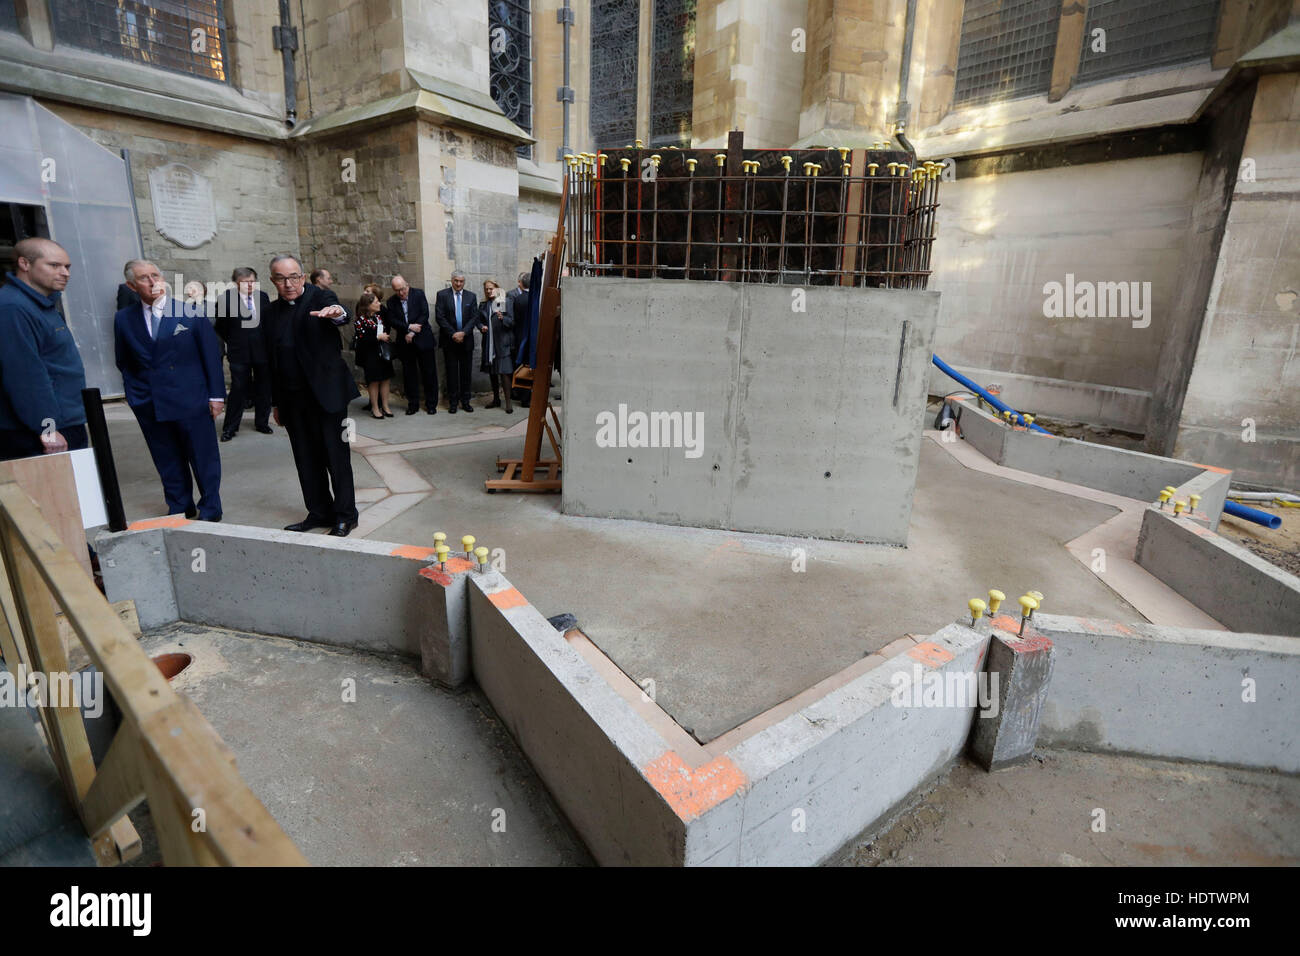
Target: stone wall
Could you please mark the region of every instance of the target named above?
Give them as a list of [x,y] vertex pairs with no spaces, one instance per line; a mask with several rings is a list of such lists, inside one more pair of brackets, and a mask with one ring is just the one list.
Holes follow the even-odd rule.
[[[301,9],[306,18],[300,22],[300,4],[291,4],[291,15],[300,32],[299,47],[295,60],[299,117],[321,116],[344,108],[361,105],[399,93],[405,80],[406,52],[404,8],[414,6],[401,0],[302,0]],[[453,6],[445,3],[414,4],[431,9]],[[452,19],[464,18],[460,8]]]
[[1253,182],[1246,174],[1237,178],[1196,358],[1183,405],[1175,454],[1234,469],[1234,479],[1300,491],[1300,280],[1300,76],[1292,73],[1260,76],[1242,154],[1244,161],[1253,161]]
[[[156,262],[170,283],[178,271],[188,280],[228,282],[232,268],[249,265],[256,269],[266,285],[266,267],[272,254],[297,244],[298,225],[289,148],[150,120],[138,119],[42,100],[43,105],[107,148],[130,150],[132,176],[145,256]],[[187,165],[211,181],[218,231],[212,240],[195,249],[184,249],[161,236],[155,229],[148,171],[173,162]]]
[[750,147],[784,147],[793,144],[799,134],[799,113],[803,86],[807,36],[800,39],[805,49],[796,51],[794,30],[807,30],[808,0],[702,0],[697,9],[692,141],[696,148],[725,148],[729,130],[743,129]]
[[[309,140],[296,148],[295,176],[301,237],[298,243],[307,269],[322,267],[332,271],[341,300],[350,312],[363,284],[374,280],[385,286],[394,274],[401,272],[418,288],[422,282],[423,243],[418,220],[420,187],[416,121],[409,121]],[[344,160],[352,160],[355,166],[345,166]]]

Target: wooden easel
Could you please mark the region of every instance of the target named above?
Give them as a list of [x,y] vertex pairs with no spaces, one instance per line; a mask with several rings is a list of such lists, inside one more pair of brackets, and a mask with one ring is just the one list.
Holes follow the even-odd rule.
[[[561,197],[557,229],[545,263],[539,312],[537,364],[533,371],[528,423],[523,459],[497,458],[497,469],[503,472],[502,477],[485,480],[486,489],[490,494],[500,490],[532,492],[557,492],[561,490],[562,453],[559,442],[562,436],[559,418],[548,399],[555,352],[560,301],[559,281],[565,251],[565,225],[569,195],[569,181],[566,175]],[[543,432],[548,437],[555,457],[551,459],[541,458]]]

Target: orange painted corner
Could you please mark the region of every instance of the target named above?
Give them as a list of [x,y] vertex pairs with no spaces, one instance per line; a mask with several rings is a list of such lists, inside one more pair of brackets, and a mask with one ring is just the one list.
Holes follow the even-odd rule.
[[391,556],[401,557],[419,560],[427,560],[436,556],[435,548],[410,545],[399,545],[390,551]]
[[906,651],[907,656],[933,667],[937,667],[954,659],[954,654],[938,644],[933,642],[920,642],[914,647]]
[[182,515],[172,515],[153,519],[146,519],[130,523],[127,530],[146,530],[158,528],[179,528],[192,523],[191,519],[187,519]]
[[511,587],[507,589],[486,595],[490,602],[497,608],[502,610],[527,605],[529,601],[515,588]]
[[748,782],[747,777],[725,754],[692,770],[675,751],[668,751],[642,769],[643,774],[683,821],[691,821],[744,788]]

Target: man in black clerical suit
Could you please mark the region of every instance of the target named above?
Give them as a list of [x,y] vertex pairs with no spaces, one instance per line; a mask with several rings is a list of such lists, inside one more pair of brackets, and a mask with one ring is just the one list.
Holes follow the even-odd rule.
[[474,293],[465,290],[465,274],[458,270],[452,273],[450,288],[438,291],[435,302],[435,318],[441,331],[445,365],[449,411],[454,414],[458,407],[467,412],[473,412],[470,402],[470,382],[474,337],[471,333],[476,323],[477,301]]
[[420,289],[411,287],[401,274],[394,276],[390,283],[394,293],[384,305],[384,322],[394,332],[398,341],[404,343],[397,356],[402,360],[404,376],[403,386],[407,399],[407,416],[418,413],[421,384],[423,386],[427,415],[437,414],[438,392],[438,377],[436,364],[437,332],[430,320],[430,311],[425,293]]
[[270,278],[279,296],[267,307],[264,323],[265,344],[272,373],[272,412],[275,422],[287,429],[308,516],[302,521],[286,526],[285,530],[302,531],[329,526],[331,536],[345,537],[356,527],[358,518],[350,458],[350,429],[344,430],[348,404],[358,395],[357,386],[342,357],[339,329],[349,317],[331,291],[306,283],[299,259],[283,253],[270,260]]
[[215,330],[225,343],[231,378],[231,387],[220,439],[227,442],[237,434],[247,398],[252,397],[255,410],[255,429],[264,434],[274,433],[269,424],[271,404],[270,375],[262,322],[270,303],[268,295],[257,288],[257,272],[248,266],[233,270],[231,282],[237,287],[229,290],[216,304]]

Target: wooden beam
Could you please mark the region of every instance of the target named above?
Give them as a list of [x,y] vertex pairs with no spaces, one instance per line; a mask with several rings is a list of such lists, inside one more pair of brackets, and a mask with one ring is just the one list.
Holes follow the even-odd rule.
[[140,742],[134,729],[128,724],[122,724],[119,728],[89,790],[81,802],[81,818],[89,835],[95,839],[107,834],[116,821],[140,803],[145,797],[144,778],[139,768]]

